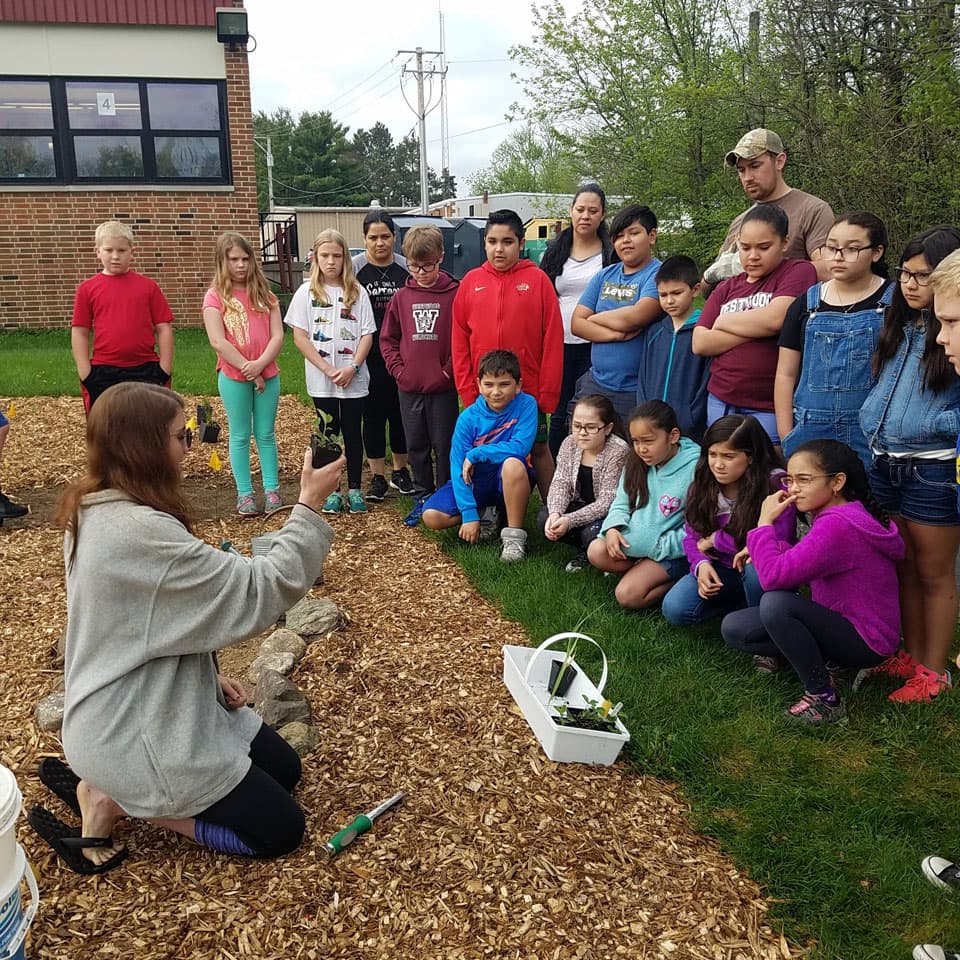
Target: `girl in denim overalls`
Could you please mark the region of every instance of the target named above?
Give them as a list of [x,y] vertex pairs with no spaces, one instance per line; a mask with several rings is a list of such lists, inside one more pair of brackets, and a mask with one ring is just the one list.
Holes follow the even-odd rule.
[[928,229],[907,244],[896,272],[897,282],[871,364],[877,381],[862,405],[860,423],[874,457],[869,481],[880,503],[892,516],[904,539],[907,553],[898,570],[904,648],[874,671],[908,681],[889,697],[896,702],[928,702],[952,684],[945,665],[958,613],[955,566],[960,537],[955,478],[955,445],[960,426],[960,384],[936,340],[940,327],[932,309],[933,289],[929,284],[930,274],[945,256],[960,247],[960,230],[946,225]]
[[819,255],[829,265],[831,280],[811,286],[788,310],[781,333],[774,396],[778,429],[785,457],[789,457],[800,444],[810,439],[835,439],[853,448],[867,468],[873,460],[859,421],[860,408],[874,382],[870,362],[893,291],[884,258],[887,241],[886,227],[875,215],[867,212],[853,212],[837,218]]

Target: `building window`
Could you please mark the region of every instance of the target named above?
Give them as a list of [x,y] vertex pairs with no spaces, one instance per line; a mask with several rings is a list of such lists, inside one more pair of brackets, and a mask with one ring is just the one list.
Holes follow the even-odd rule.
[[0,78],[0,185],[15,183],[229,183],[229,165],[225,83],[221,81],[172,81],[133,79]]

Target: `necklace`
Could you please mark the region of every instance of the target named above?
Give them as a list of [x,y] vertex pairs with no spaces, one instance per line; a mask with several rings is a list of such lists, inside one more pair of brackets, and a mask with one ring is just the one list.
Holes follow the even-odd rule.
[[883,284],[882,278],[876,277],[871,280],[870,288],[861,293],[853,293],[854,299],[848,303],[844,303],[840,297],[836,287],[835,281],[829,280],[829,300],[827,290],[821,290],[821,300],[828,302],[833,306],[840,308],[844,314],[848,314],[854,307],[874,294]]

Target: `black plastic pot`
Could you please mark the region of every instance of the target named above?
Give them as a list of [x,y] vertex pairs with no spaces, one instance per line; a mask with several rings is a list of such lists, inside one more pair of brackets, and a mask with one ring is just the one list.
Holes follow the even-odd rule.
[[562,697],[566,695],[577,674],[577,670],[572,665],[568,664],[564,672],[559,684],[555,689],[556,682],[564,661],[560,660],[553,660],[550,665],[549,683],[547,689],[551,696]]
[[221,428],[220,425],[214,422],[204,423],[199,432],[201,442],[208,443],[217,443],[219,438]]

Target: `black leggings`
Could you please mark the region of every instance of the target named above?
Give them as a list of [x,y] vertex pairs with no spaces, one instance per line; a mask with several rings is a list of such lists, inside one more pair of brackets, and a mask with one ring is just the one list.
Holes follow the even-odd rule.
[[387,426],[389,424],[389,441],[391,452],[402,455],[407,453],[407,443],[402,418],[396,381],[383,365],[382,358],[373,361],[368,357],[367,365],[370,373],[369,392],[363,401],[363,444],[368,458],[379,459],[385,458]]
[[840,614],[811,600],[783,590],[764,592],[758,606],[732,612],[722,620],[721,632],[728,646],[756,655],[782,655],[790,662],[808,693],[823,693],[831,686],[826,664],[854,668],[865,668],[877,666],[885,658],[870,648],[850,622]]
[[271,728],[263,723],[250,746],[251,768],[241,782],[224,797],[197,815],[195,819],[221,825],[230,829],[252,850],[255,858],[272,858],[288,854],[299,846],[305,830],[304,813],[290,794],[300,778],[302,770],[298,754]]
[[356,398],[342,399],[334,397],[312,397],[313,401],[318,414],[322,412],[331,418],[325,429],[325,434],[332,438],[342,436],[347,465],[348,489],[360,489],[363,460],[363,449],[361,433],[361,418],[365,398]]

